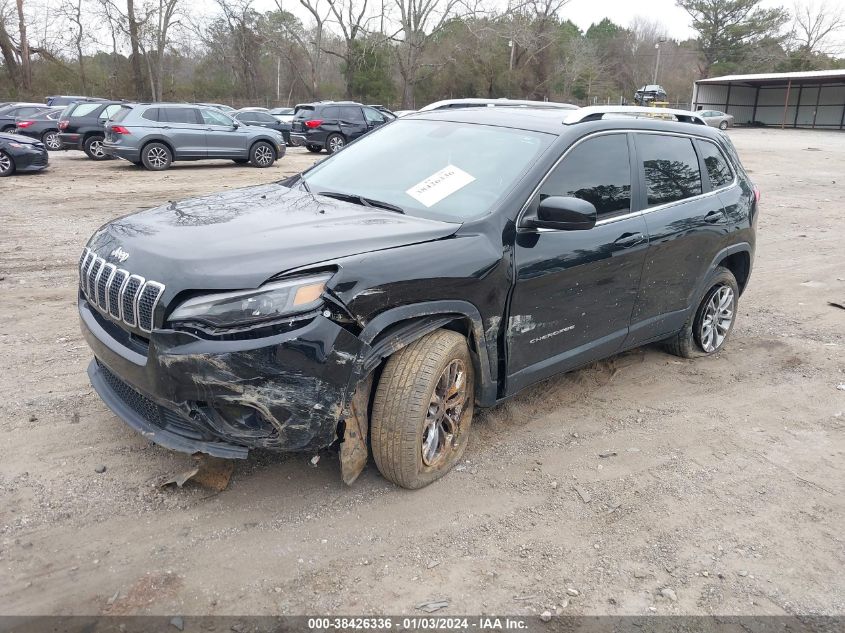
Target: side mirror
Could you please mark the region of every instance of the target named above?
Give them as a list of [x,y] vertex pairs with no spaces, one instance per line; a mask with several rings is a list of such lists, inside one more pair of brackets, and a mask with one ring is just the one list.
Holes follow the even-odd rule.
[[561,196],[550,196],[540,201],[536,217],[525,217],[525,225],[535,228],[546,228],[560,230],[589,230],[595,226],[597,218],[597,212],[593,204],[580,198]]
[[240,124],[238,120],[236,119],[231,120],[233,121],[232,125],[233,129],[238,129],[240,126]]

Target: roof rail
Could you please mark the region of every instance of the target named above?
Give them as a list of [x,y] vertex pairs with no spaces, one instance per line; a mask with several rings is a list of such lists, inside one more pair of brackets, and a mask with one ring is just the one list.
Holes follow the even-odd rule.
[[696,124],[706,125],[703,119],[695,112],[683,110],[658,107],[632,106],[587,106],[571,112],[564,117],[564,124],[568,125],[582,122],[602,119],[605,115],[610,114],[635,117],[662,118],[668,115],[674,116],[678,121]]

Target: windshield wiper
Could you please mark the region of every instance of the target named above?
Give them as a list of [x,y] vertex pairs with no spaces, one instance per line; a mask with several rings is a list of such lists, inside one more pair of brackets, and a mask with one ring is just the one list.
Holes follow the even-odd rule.
[[358,204],[367,207],[379,208],[396,212],[401,214],[405,214],[405,210],[399,206],[386,202],[358,195],[339,192],[327,191],[320,191],[315,194]]

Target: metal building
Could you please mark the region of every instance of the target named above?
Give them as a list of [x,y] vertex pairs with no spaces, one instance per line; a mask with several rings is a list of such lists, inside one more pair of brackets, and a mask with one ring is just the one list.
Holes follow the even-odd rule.
[[732,75],[699,80],[694,83],[691,110],[719,110],[734,116],[736,125],[757,125],[845,130],[845,69],[832,70],[745,75]]

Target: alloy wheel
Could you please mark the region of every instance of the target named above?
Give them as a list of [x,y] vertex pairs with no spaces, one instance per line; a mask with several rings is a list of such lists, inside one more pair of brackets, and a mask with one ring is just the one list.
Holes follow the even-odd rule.
[[0,151],[0,174],[5,174],[11,171],[12,165],[12,159],[6,154]]
[[331,151],[333,153],[343,148],[345,144],[343,138],[339,137],[340,136],[336,136],[331,138],[329,142]]
[[427,467],[435,466],[445,459],[455,446],[460,430],[462,415],[467,396],[466,389],[466,368],[462,360],[456,359],[447,365],[439,377],[430,401],[422,435],[421,450],[422,461]]
[[734,317],[734,292],[732,288],[726,285],[721,285],[712,295],[706,306],[701,322],[699,337],[702,349],[708,353],[712,353],[722,345],[731,327]]
[[99,158],[105,156],[105,154],[102,145],[102,141],[97,140],[90,142],[90,150],[93,155]]
[[262,166],[266,166],[272,164],[273,160],[273,156],[270,148],[265,145],[261,145],[255,149],[254,157],[257,163]]
[[155,168],[164,168],[167,164],[167,153],[163,148],[157,147],[153,147],[148,150],[147,155],[148,162]]
[[44,138],[44,142],[48,149],[53,150],[57,150],[61,148],[61,142],[57,132],[52,132],[47,134]]

